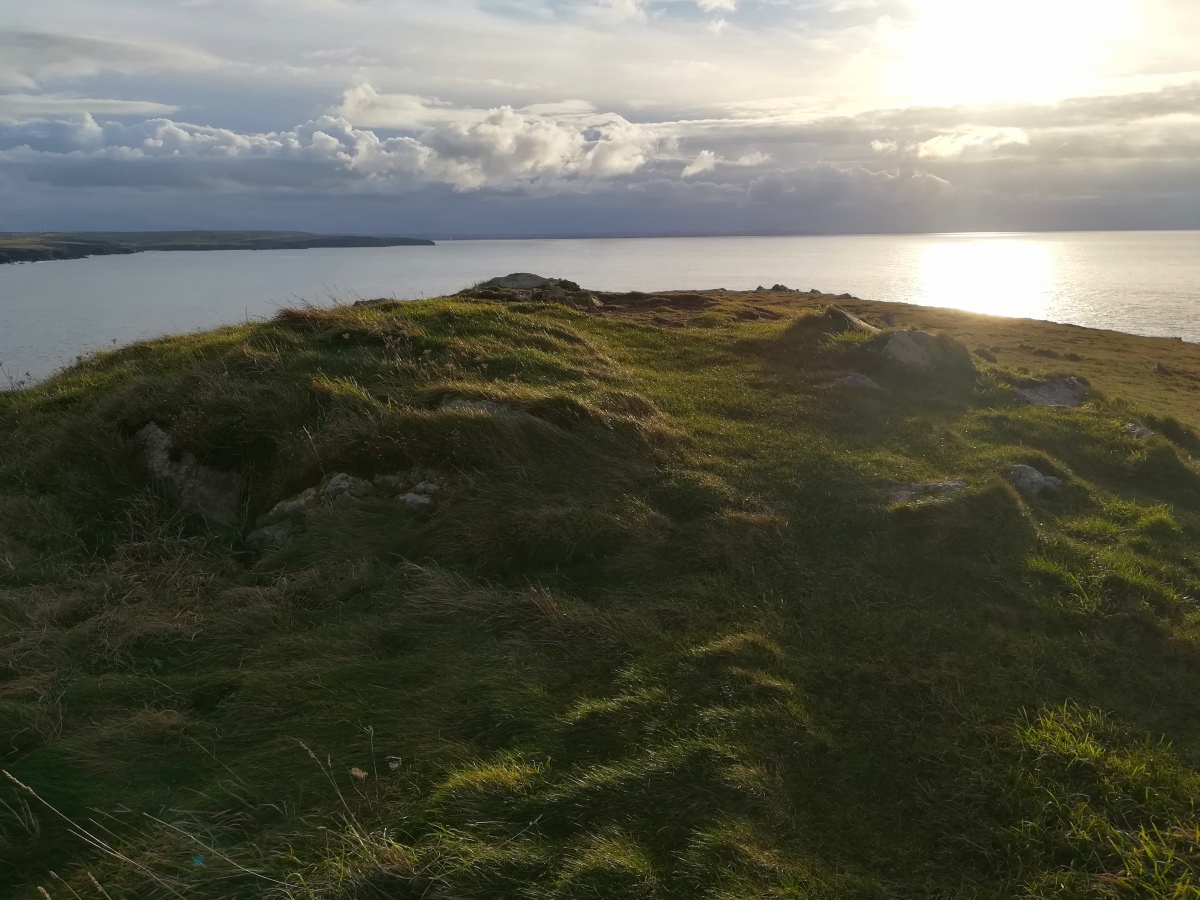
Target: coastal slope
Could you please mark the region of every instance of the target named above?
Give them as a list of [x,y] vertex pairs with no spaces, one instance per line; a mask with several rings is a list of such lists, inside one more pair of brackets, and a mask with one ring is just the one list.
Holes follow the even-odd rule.
[[153,251],[253,250],[300,249],[356,247],[433,246],[433,241],[415,238],[316,234],[293,232],[190,231],[186,232],[132,232],[0,233],[0,264],[75,259],[101,255],[114,255]]
[[0,770],[0,895],[65,897],[506,898],[1189,897],[1200,891],[1200,717],[1200,579],[1199,348],[1182,342],[793,291],[602,294],[539,279],[521,287],[483,286],[452,298],[282,311],[275,319],[97,353],[37,387],[0,394]]

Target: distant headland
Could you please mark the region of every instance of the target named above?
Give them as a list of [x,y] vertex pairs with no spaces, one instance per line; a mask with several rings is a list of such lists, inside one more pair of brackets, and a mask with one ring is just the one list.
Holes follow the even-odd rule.
[[434,246],[434,241],[416,238],[343,235],[324,235],[302,232],[211,231],[162,231],[158,232],[70,232],[0,233],[0,264],[75,259],[103,255],[129,254],[148,251],[269,250],[294,249],[418,246]]

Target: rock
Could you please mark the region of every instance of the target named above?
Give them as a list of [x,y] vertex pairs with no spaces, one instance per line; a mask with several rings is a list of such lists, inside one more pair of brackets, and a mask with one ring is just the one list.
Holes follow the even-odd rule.
[[923,331],[913,330],[905,330],[894,333],[884,347],[884,354],[896,364],[915,371],[931,372],[938,368],[945,360],[946,354],[943,344],[933,335]]
[[589,295],[587,299],[588,306],[592,309],[598,309],[602,308],[606,305],[595,296]]
[[1038,406],[1075,407],[1081,406],[1089,391],[1088,387],[1075,376],[1053,379],[1031,387],[1017,389],[1017,394],[1027,403]]
[[997,358],[993,352],[986,348],[982,347],[979,347],[972,351],[974,355],[990,363],[994,364],[997,362]]
[[754,292],[759,293],[767,292],[767,288],[762,285],[759,285]]
[[192,453],[181,453],[171,437],[155,423],[151,422],[136,433],[135,439],[142,452],[145,466],[151,477],[172,500],[214,525],[225,527],[235,527],[239,524],[243,477],[237,473],[219,471],[200,464]]
[[1130,422],[1125,426],[1124,430],[1136,439],[1146,439],[1154,435],[1154,431],[1144,426],[1137,423]]
[[929,483],[911,483],[894,485],[889,491],[889,497],[894,502],[907,502],[912,500],[958,493],[966,489],[966,482],[960,478],[955,480]]
[[409,510],[416,512],[421,512],[430,511],[433,507],[435,503],[434,499],[430,496],[421,493],[411,492],[399,498],[400,502],[404,504]]
[[530,273],[513,273],[507,276],[500,276],[483,283],[482,287],[487,287],[518,290],[530,290],[543,287],[549,283],[550,279]]
[[340,506],[350,505],[374,493],[374,487],[369,481],[344,473],[337,473],[328,480],[321,492],[321,497],[325,502]]
[[472,399],[458,396],[444,398],[439,407],[443,410],[458,411],[476,411],[503,418],[521,418],[529,416],[524,411],[516,409],[507,405],[483,399]]
[[826,334],[857,332],[872,334],[878,333],[879,329],[838,307],[829,305],[820,315],[806,315],[796,319],[789,328],[789,332],[795,334],[815,333]]
[[389,493],[405,493],[413,483],[412,479],[408,475],[396,474],[390,475],[378,475],[374,477],[373,482],[375,487]]
[[1020,464],[1014,464],[1006,471],[1005,476],[1020,493],[1028,497],[1035,497],[1047,490],[1056,490],[1064,484],[1063,479],[1053,476],[1047,476],[1031,466]]
[[777,283],[771,289],[772,291],[777,292],[791,292],[791,289],[785,285]]
[[412,488],[411,493],[420,495],[433,497],[441,491],[440,486],[433,482],[429,481],[422,481]]
[[851,373],[835,380],[834,384],[838,386],[881,390],[880,386],[869,377],[860,373]]
[[279,502],[264,516],[258,521],[261,523],[271,523],[301,515],[317,502],[318,492],[316,488],[310,488],[295,497]]
[[268,550],[282,545],[294,532],[293,523],[285,521],[280,523],[272,524],[261,527],[247,535],[246,542],[250,547],[260,550]]

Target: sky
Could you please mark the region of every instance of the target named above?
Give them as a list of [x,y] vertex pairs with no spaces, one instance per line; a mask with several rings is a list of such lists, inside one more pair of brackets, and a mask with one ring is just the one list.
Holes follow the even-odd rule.
[[38,0],[0,0],[0,230],[245,228],[433,236],[742,233],[825,233],[1200,228],[1200,3],[1195,0]]

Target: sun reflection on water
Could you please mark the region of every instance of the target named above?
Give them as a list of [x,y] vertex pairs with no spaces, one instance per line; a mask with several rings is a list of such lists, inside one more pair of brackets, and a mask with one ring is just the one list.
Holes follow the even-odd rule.
[[1048,246],[1043,242],[995,236],[964,236],[929,244],[920,249],[916,269],[916,294],[912,301],[922,305],[957,308],[973,312],[1014,317],[1045,318],[1052,304],[1056,278],[1054,259]]

